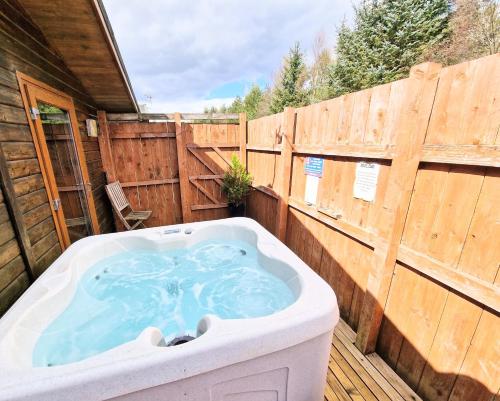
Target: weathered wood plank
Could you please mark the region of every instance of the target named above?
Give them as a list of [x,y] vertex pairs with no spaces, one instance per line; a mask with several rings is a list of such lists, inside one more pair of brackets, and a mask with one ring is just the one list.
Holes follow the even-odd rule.
[[248,144],[246,148],[247,148],[247,151],[252,151],[269,152],[280,153],[281,151],[281,144],[277,145],[271,145],[273,146],[267,145],[253,145]]
[[0,103],[0,122],[6,123],[17,124],[27,124],[27,120],[26,115],[24,109]]
[[25,268],[23,260],[20,255],[13,259],[8,263],[0,269],[0,293],[13,282],[20,274],[24,272]]
[[185,135],[180,113],[175,113],[176,135],[176,143],[180,185],[181,205],[182,214],[184,223],[191,222],[192,220],[190,202],[190,192],[186,156]]
[[375,247],[373,268],[369,275],[366,292],[361,313],[356,343],[359,349],[366,353],[374,351],[381,323],[396,260],[397,250],[403,232],[405,219],[410,202],[412,190],[419,164],[422,146],[424,141],[438,81],[438,76],[441,66],[433,63],[426,63],[412,68],[409,79],[405,81],[399,81],[402,95],[399,105],[402,109],[399,119],[395,121],[394,130],[404,126],[408,132],[404,135],[397,135],[395,154],[392,164],[384,206],[378,216],[378,226],[380,230]]
[[359,158],[374,159],[386,159],[391,160],[394,156],[394,150],[392,146],[378,145],[343,145],[341,144],[328,146],[318,145],[310,145],[298,144],[293,146],[293,152],[296,153],[323,156],[335,156]]
[[290,197],[288,202],[289,206],[304,213],[313,218],[341,232],[346,235],[355,239],[371,247],[373,247],[375,243],[375,238],[374,234],[367,230],[353,225],[344,221],[330,217],[318,211],[315,207],[305,204],[305,202]]
[[217,209],[229,207],[227,203],[221,203],[219,204],[215,204],[195,205],[191,205],[191,210],[202,210]]
[[284,111],[284,125],[281,137],[282,141],[282,149],[280,157],[280,162],[278,172],[278,182],[277,186],[279,195],[278,202],[276,225],[276,234],[281,241],[285,241],[287,228],[288,208],[288,202],[290,191],[292,167],[292,151],[295,133],[295,110],[288,106]]
[[30,131],[28,125],[24,125],[0,123],[0,141],[5,142],[11,141],[14,142],[32,142],[32,136]]
[[444,163],[466,165],[500,167],[500,145],[424,145],[423,148],[421,161],[435,163]]
[[15,179],[28,176],[33,175],[40,173],[40,166],[38,160],[34,158],[35,159],[30,159],[16,160],[7,162],[9,173],[12,179]]
[[[0,186],[5,199],[6,208],[8,211],[13,228],[16,234],[17,239],[14,239],[16,249],[20,252],[27,268],[27,272],[30,279],[34,278],[33,270],[35,261],[22,212],[17,200],[14,186],[10,177],[6,159],[4,152],[0,145]],[[0,254],[0,259],[4,259],[8,255],[12,255],[8,252],[1,251]],[[4,264],[6,263],[0,263],[0,266]],[[8,248],[12,251],[12,247]]]
[[246,113],[240,113],[239,116],[239,140],[240,156],[240,160],[242,164],[246,167],[247,167],[247,148],[246,150],[247,142],[247,117]]
[[124,188],[136,187],[145,186],[159,185],[170,184],[175,184],[179,183],[179,179],[175,178],[168,178],[166,179],[161,179],[145,181],[128,182],[120,183],[120,185]]
[[4,314],[8,309],[17,299],[30,285],[30,280],[26,272],[22,272],[18,277],[7,286],[4,290],[0,292],[0,316]]

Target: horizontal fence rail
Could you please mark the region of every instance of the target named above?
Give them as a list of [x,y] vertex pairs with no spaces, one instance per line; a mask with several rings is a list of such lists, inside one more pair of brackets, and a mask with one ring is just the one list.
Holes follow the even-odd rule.
[[[177,113],[108,113],[107,116],[108,121],[142,121],[146,122],[161,121],[175,121],[175,117]],[[239,120],[239,114],[225,113],[179,113],[180,117],[182,121],[192,121],[223,120]]]

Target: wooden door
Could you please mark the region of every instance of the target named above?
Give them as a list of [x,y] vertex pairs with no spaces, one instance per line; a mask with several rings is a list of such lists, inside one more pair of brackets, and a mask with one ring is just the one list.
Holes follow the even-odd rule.
[[56,229],[62,249],[66,248],[72,243],[79,239],[90,235],[99,233],[99,229],[89,177],[80,136],[78,130],[78,123],[72,98],[29,77],[18,72],[18,77],[25,106],[52,213]]

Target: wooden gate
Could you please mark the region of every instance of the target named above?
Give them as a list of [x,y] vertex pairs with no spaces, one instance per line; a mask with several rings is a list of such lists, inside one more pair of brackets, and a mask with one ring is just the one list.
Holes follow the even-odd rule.
[[230,164],[231,156],[235,153],[239,154],[239,135],[238,124],[207,124],[179,123],[177,127],[179,132],[177,136],[181,186],[183,205],[183,222],[218,219],[228,217],[227,201],[222,191],[222,180],[224,172]]
[[[222,121],[220,115],[209,123],[197,123],[205,115],[171,114],[158,115],[110,114],[99,112],[100,135],[99,140],[104,169],[106,170],[108,182],[119,181],[133,209],[138,210],[152,210],[152,216],[144,223],[149,227],[228,217],[227,203],[222,191],[222,177],[230,162],[231,155],[240,150],[239,142],[245,143],[246,136],[241,139],[239,125],[234,122],[238,115],[225,115]],[[117,229],[123,229],[122,225],[115,219]],[[246,121],[242,132],[246,135]]]

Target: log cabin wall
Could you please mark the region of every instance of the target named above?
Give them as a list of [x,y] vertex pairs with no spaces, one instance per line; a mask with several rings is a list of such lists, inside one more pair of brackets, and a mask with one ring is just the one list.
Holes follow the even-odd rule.
[[[376,351],[424,400],[489,401],[498,398],[500,386],[500,273],[500,175],[500,54],[444,68],[430,62],[414,67],[409,78],[248,122],[247,167],[254,176],[256,190],[249,199],[249,214],[278,236],[333,287],[337,296],[341,317],[357,332],[356,345],[366,354]],[[378,163],[379,170],[376,194],[371,202],[352,196],[357,164],[362,161]],[[315,204],[305,203],[306,179],[304,162],[308,156],[323,158],[323,168]]]
[[[23,242],[29,257],[19,258],[19,253],[4,251],[4,247],[12,250],[16,248],[13,239],[2,238],[0,265],[0,316],[30,284],[29,273],[35,278],[44,271],[61,252],[52,218],[49,204],[26,115],[23,105],[16,75],[16,70],[22,72],[73,97],[79,125],[79,131],[83,144],[101,232],[105,233],[113,230],[114,226],[109,204],[104,190],[105,176],[103,172],[98,140],[87,136],[85,118],[96,118],[96,109],[93,101],[78,80],[44,38],[43,34],[24,12],[15,0],[0,0],[0,145],[3,152],[7,171],[3,173],[2,182],[12,185],[13,191],[11,198],[21,215],[21,232],[25,231],[27,237]],[[3,214],[2,222],[7,226],[15,224],[11,214]],[[30,257],[34,266],[27,266]],[[3,188],[4,194],[9,188]]]

